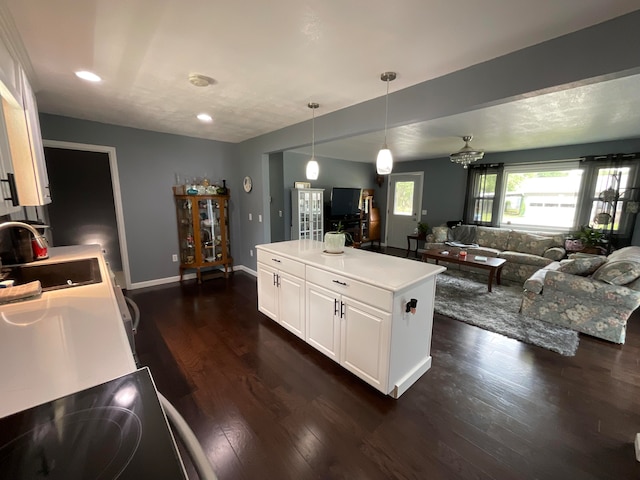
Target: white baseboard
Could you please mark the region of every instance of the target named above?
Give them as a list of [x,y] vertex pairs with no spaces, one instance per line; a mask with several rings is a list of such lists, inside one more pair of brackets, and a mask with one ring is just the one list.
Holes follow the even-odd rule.
[[[167,284],[178,282],[180,281],[180,275],[175,276],[162,278],[148,281],[138,282],[132,284],[130,289],[132,290]],[[239,265],[237,266],[233,266],[232,271],[243,271],[256,277],[257,277],[257,272],[243,265]],[[189,280],[197,278],[196,273],[188,273],[183,276],[183,280]]]

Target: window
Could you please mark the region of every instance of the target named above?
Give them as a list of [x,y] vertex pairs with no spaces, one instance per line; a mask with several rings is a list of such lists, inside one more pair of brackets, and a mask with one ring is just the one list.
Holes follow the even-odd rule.
[[504,200],[500,206],[499,223],[503,226],[514,226],[534,229],[567,231],[573,229],[576,222],[577,210],[582,182],[583,170],[579,168],[577,162],[562,164],[547,164],[508,166],[504,168],[503,196]]
[[597,168],[594,196],[592,197],[589,221],[589,226],[614,232],[618,232],[625,227],[622,215],[623,211],[624,201],[628,195],[624,194],[631,188],[630,182],[631,166],[617,167],[608,167],[603,167]]
[[400,181],[395,183],[395,187],[394,208],[393,213],[394,215],[409,216],[413,215],[413,208],[414,190],[415,182],[411,181]]
[[496,189],[502,175],[502,165],[476,165],[469,167],[469,180],[470,190],[467,194],[466,209],[464,217],[468,223],[484,225],[492,225],[496,216],[498,202],[497,191]]
[[602,230],[616,248],[629,244],[633,231],[636,213],[640,212],[640,187],[637,180],[640,153],[588,157],[584,159],[555,162],[502,165],[477,165],[469,167],[464,219],[468,223],[507,227],[525,230],[569,233],[584,225]]

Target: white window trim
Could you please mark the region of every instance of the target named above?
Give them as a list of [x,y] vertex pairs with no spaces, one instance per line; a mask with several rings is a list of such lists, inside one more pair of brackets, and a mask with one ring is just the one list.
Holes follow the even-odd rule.
[[[562,233],[568,233],[572,231],[573,227],[557,227],[534,225],[503,223],[502,218],[507,187],[507,177],[509,173],[523,173],[539,171],[546,169],[551,169],[555,171],[562,170],[575,170],[581,168],[581,159],[573,159],[571,160],[552,162],[539,162],[532,164],[518,164],[504,165],[503,172],[503,179],[501,187],[501,203],[498,209],[498,225],[502,228],[513,228],[520,231],[537,232]],[[577,207],[575,215],[578,215]]]

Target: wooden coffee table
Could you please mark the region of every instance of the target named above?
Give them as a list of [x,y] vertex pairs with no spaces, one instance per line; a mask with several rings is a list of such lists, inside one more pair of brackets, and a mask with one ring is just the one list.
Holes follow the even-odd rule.
[[488,291],[492,292],[492,283],[495,276],[497,285],[501,285],[501,272],[506,260],[492,257],[486,257],[486,260],[480,261],[476,260],[476,255],[468,254],[464,259],[453,253],[445,254],[441,253],[448,250],[442,249],[431,249],[423,252],[422,256],[422,260],[433,259],[437,265],[440,260],[448,262],[486,270],[489,270],[488,285]]

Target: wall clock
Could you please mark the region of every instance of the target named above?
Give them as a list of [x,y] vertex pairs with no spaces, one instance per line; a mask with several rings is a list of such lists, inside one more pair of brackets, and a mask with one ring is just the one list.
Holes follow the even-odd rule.
[[243,180],[243,187],[245,192],[249,193],[252,189],[252,180],[250,176],[245,176]]

